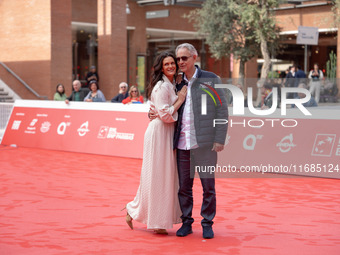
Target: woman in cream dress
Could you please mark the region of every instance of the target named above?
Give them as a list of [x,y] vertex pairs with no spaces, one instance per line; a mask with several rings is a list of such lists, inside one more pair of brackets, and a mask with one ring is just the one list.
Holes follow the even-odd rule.
[[174,124],[177,120],[177,111],[184,101],[186,96],[186,86],[176,96],[174,78],[177,73],[178,68],[175,56],[169,52],[162,52],[157,58],[154,64],[152,77],[148,89],[148,96],[152,105],[157,113],[158,117],[150,122],[146,131],[144,138],[143,160],[139,187],[136,195],[133,201],[129,202],[126,206],[127,211],[126,222],[133,230],[132,219],[142,223],[146,224],[148,229],[153,229],[156,233],[163,234],[167,234],[166,229],[171,229],[174,224],[182,222],[180,218],[181,214],[178,198],[178,177],[175,154],[173,147]]

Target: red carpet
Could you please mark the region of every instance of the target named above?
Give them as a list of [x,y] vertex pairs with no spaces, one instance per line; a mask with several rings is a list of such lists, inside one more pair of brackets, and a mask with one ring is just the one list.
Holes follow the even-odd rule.
[[134,222],[135,230],[130,230],[124,220],[125,212],[120,211],[128,201],[132,200],[138,187],[141,160],[35,149],[0,147],[0,255],[23,254],[140,254],[223,254],[278,255],[283,254],[340,255],[340,180],[309,178],[249,178],[217,179],[216,187],[217,193],[217,213],[214,226],[215,238],[210,240],[203,240],[200,224],[201,189],[199,180],[195,181],[194,233],[184,238],[175,237],[175,232],[179,226],[169,231],[169,236],[159,236],[150,231],[142,224]]

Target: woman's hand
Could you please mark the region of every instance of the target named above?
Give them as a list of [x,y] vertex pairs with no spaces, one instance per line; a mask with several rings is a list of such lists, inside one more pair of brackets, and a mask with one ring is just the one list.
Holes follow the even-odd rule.
[[179,91],[177,95],[178,95],[178,100],[183,103],[185,101],[187,92],[187,86],[183,86],[181,90]]
[[152,104],[151,103],[148,115],[149,120],[151,121],[159,116],[158,115],[158,114],[156,110],[154,105]]
[[183,86],[181,90],[179,92],[178,90],[177,96],[178,96],[177,100],[173,106],[174,108],[173,115],[177,112],[180,107],[184,102],[186,98],[187,92],[187,86]]
[[176,84],[177,84],[181,83],[183,75],[181,74],[183,73],[179,73],[177,77],[176,78]]

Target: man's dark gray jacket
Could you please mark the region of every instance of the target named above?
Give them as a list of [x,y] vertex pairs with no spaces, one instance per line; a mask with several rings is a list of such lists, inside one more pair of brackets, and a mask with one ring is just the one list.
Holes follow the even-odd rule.
[[[221,81],[214,73],[202,70],[197,65],[197,77],[191,87],[191,93],[194,122],[197,143],[199,147],[211,146],[215,143],[225,144],[225,142],[228,126],[227,124],[219,124],[214,127],[214,119],[219,119],[228,120],[228,109],[224,89],[215,89],[221,100],[221,103],[213,91],[208,87],[210,86],[214,88],[216,84],[221,84]],[[177,148],[181,129],[183,113],[185,102],[184,102],[178,111],[178,120],[175,127],[174,142],[174,149]],[[202,94],[207,94],[207,115],[201,115],[202,100]],[[183,78],[181,83],[176,86],[178,92],[184,86],[188,84]],[[203,89],[207,90],[214,96],[216,103],[214,101]]]

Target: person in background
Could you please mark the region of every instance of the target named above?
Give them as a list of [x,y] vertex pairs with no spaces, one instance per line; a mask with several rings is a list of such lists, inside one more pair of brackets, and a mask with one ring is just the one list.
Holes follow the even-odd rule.
[[321,85],[321,81],[324,77],[323,73],[319,68],[318,64],[314,64],[314,69],[310,71],[308,78],[311,79],[310,86],[310,91],[311,95],[315,96],[315,101],[319,104]]
[[261,107],[261,108],[265,106],[265,101],[271,93],[272,91],[272,85],[269,83],[264,84],[261,88],[261,102],[259,106],[257,107]]
[[280,107],[281,99],[281,84],[275,82],[269,85],[270,87],[271,85],[271,90],[269,94],[263,99],[263,104],[261,108],[262,109],[267,109],[272,107],[273,103],[273,88],[277,88],[277,107]]
[[122,101],[123,104],[138,103],[144,103],[143,96],[141,96],[137,86],[134,85],[130,87],[129,93],[129,97],[128,97]]
[[[295,87],[295,83],[296,81],[295,77],[296,73],[295,66],[293,66],[289,67],[290,71],[289,71],[286,77],[285,84],[284,86],[287,87]],[[294,93],[288,93],[287,98],[294,98]]]
[[74,80],[73,83],[73,89],[72,93],[65,101],[66,104],[70,103],[68,102],[71,101],[84,101],[84,99],[89,92],[89,89],[87,88],[81,88],[81,82],[78,80]]
[[98,82],[99,82],[99,77],[96,71],[96,66],[91,66],[90,68],[90,72],[87,73],[86,78],[87,84],[89,88],[89,86],[91,81],[94,80]]
[[[244,107],[248,107],[247,96],[248,95],[244,92],[243,85],[239,83],[238,82],[235,86],[241,90],[244,96]],[[230,92],[229,96],[230,95],[228,99],[227,97],[228,106],[231,106],[232,108],[233,104],[233,96]],[[228,91],[229,93],[229,90]]]
[[[310,99],[308,102],[301,104],[305,107],[317,107],[318,105],[314,97],[312,95]],[[297,93],[298,97],[298,98],[302,99],[300,98],[305,98],[306,95],[303,93]],[[298,88],[302,88],[307,89],[307,87],[304,83],[300,83],[298,87]],[[293,109],[295,106],[296,105],[293,105]]]
[[302,70],[300,65],[297,65],[296,68],[297,70],[295,76],[296,80],[295,81],[295,87],[298,87],[300,83],[306,83],[306,79],[307,77],[304,71]]
[[89,85],[90,91],[86,97],[85,97],[84,101],[87,102],[106,102],[105,96],[99,88],[98,82],[96,80],[92,80]]
[[57,101],[64,101],[68,98],[67,97],[65,93],[65,89],[63,85],[64,84],[58,84],[56,87],[56,93],[54,95],[54,100]]
[[116,103],[120,103],[129,96],[128,89],[128,84],[124,82],[121,82],[119,85],[119,92],[115,97],[111,99],[111,102]]

